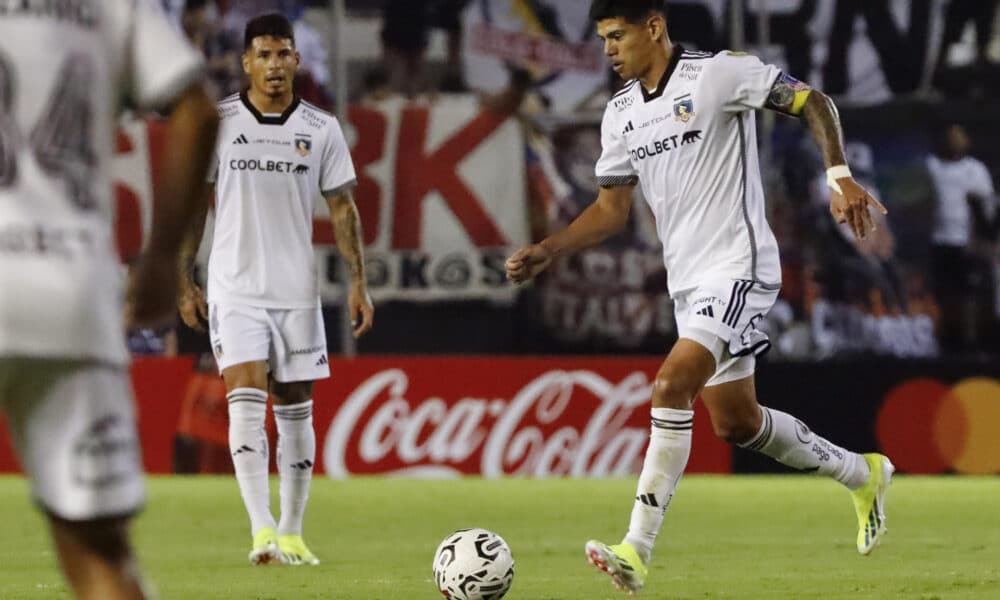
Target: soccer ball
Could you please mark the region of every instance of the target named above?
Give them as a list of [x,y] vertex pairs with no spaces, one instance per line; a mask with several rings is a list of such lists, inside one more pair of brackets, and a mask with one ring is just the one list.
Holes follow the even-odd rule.
[[514,572],[514,561],[509,547],[505,540],[495,533],[480,528],[458,530],[446,537],[438,547],[434,555],[433,572],[436,585],[445,597],[452,600],[499,600],[508,592],[512,584]]

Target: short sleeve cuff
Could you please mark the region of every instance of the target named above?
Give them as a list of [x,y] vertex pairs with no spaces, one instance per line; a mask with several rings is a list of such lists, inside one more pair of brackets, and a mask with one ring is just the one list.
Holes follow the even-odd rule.
[[634,175],[611,175],[607,176],[597,176],[599,187],[608,189],[617,187],[634,186],[638,184],[638,176]]
[[321,190],[324,196],[340,195],[357,187],[357,179],[351,179],[333,188]]

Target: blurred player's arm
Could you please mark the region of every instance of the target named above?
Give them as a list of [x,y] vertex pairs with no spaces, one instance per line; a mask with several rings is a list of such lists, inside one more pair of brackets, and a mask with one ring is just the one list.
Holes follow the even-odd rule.
[[174,315],[178,286],[179,256],[182,242],[198,212],[203,209],[205,198],[200,194],[214,146],[219,121],[216,108],[200,83],[190,87],[180,95],[170,111],[166,126],[165,150],[163,155],[160,182],[154,195],[153,222],[149,240],[135,271],[132,292],[132,313],[128,316],[132,326],[155,327],[169,323]]
[[374,315],[374,307],[368,292],[364,259],[361,224],[359,214],[349,187],[344,187],[340,190],[324,193],[329,209],[339,251],[348,267],[350,280],[348,303],[354,337],[358,338],[372,328]]
[[179,288],[177,305],[181,318],[185,325],[198,331],[204,331],[204,324],[208,318],[208,308],[204,293],[194,278],[195,262],[203,236],[211,197],[214,191],[214,184],[204,182],[196,193],[200,195],[195,212],[188,227],[181,245],[179,263]]
[[567,228],[550,236],[541,242],[520,249],[505,262],[507,278],[516,283],[521,283],[534,277],[548,267],[555,258],[597,245],[610,236],[619,231],[626,225],[632,204],[632,194],[635,184],[632,180],[622,185],[615,185],[608,187],[601,187],[596,201],[586,208]]
[[773,84],[765,104],[766,108],[805,120],[814,139],[820,148],[828,176],[828,183],[831,189],[831,214],[838,223],[848,223],[858,239],[864,239],[875,227],[875,223],[869,211],[869,205],[886,214],[887,210],[853,179],[848,168],[844,147],[843,134],[838,111],[832,100],[820,91],[782,72]]

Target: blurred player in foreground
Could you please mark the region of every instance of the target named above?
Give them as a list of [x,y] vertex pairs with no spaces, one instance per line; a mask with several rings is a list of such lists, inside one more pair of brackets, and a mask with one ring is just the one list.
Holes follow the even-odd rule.
[[[212,346],[226,386],[230,421],[229,440],[236,476],[251,522],[252,548],[248,559],[255,565],[278,563],[317,565],[320,560],[307,548],[301,533],[315,459],[316,442],[312,421],[312,382],[329,376],[326,338],[317,287],[312,234],[315,201],[322,195],[327,201],[339,248],[350,271],[349,307],[356,338],[372,327],[374,310],[366,286],[360,222],[351,192],[357,181],[346,141],[336,118],[295,96],[292,83],[299,65],[291,24],[280,14],[267,14],[252,19],[246,26],[243,66],[251,82],[249,90],[224,99],[218,107],[222,120],[216,151],[216,218],[208,272],[208,305],[190,276],[180,302],[181,315],[189,326],[200,327],[199,318],[207,316]],[[264,427],[269,389],[278,430],[277,460],[280,480],[280,520],[276,524],[271,512],[268,475],[269,449]],[[191,233],[186,255],[192,265],[201,228]]]
[[765,108],[804,119],[822,151],[832,192],[830,212],[838,222],[847,222],[861,239],[873,228],[869,207],[885,211],[852,177],[845,160],[839,119],[833,103],[823,94],[752,56],[731,52],[715,54],[687,51],[669,40],[662,0],[593,0],[590,13],[615,72],[628,83],[608,102],[602,125],[602,153],[595,170],[601,189],[595,202],[564,230],[515,253],[506,263],[508,278],[520,284],[546,269],[554,258],[597,244],[625,225],[629,213],[634,185],[639,184],[656,218],[680,337],[661,366],[653,384],[651,434],[626,537],[617,546],[591,541],[585,546],[589,561],[608,574],[619,589],[635,593],[643,586],[656,537],[690,453],[694,401],[699,394],[710,415],[715,433],[724,440],[765,454],[789,466],[836,479],[850,490],[858,517],[857,550],[865,555],[872,551],[885,530],[883,504],[893,467],[887,458],[879,454],[858,455],[823,439],[791,415],[758,405],[754,384],[755,357],[769,348],[767,336],[756,328],[776,300],[781,283],[777,243],[767,222],[756,148],[754,111]]
[[73,1],[7,3],[0,20],[0,287],[0,400],[23,468],[30,478],[34,499],[48,517],[58,556],[73,593],[79,598],[109,600],[145,598],[144,590],[128,535],[129,518],[143,506],[145,495],[124,335],[122,275],[113,236],[114,199],[109,171],[120,103],[170,110],[161,186],[157,189],[152,231],[133,278],[130,325],[156,327],[173,319],[177,284],[179,243],[197,208],[196,193],[205,175],[219,118],[201,87],[203,60],[174,30],[152,0],[77,0]]

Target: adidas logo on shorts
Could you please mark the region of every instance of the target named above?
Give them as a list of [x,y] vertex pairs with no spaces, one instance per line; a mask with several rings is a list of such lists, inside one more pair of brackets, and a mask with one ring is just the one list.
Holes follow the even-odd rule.
[[327,365],[328,361],[327,357],[324,353],[316,363],[315,366],[320,366]]

